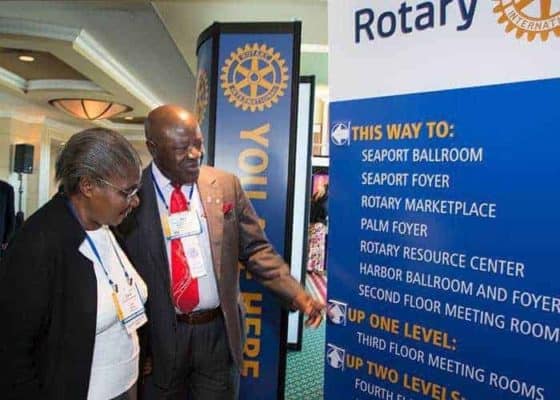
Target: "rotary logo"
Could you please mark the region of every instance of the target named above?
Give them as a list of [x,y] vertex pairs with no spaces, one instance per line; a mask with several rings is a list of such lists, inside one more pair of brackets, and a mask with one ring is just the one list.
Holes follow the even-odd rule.
[[552,3],[558,4],[553,0],[493,0],[497,3],[494,8],[494,12],[500,15],[498,22],[506,25],[505,30],[509,32],[515,29],[516,31],[515,35],[519,40],[525,33],[529,42],[539,35],[542,41],[547,41],[551,32],[560,38],[560,11],[557,7],[553,8]]
[[209,82],[207,73],[204,69],[200,69],[198,73],[196,87],[196,98],[195,111],[199,124],[204,119],[206,110],[207,110],[209,99]]
[[273,103],[277,103],[279,98],[283,96],[289,79],[288,70],[280,54],[264,44],[245,44],[245,46],[230,54],[230,58],[225,61],[225,65],[222,69],[221,80],[221,85],[228,100],[238,108],[252,112],[259,111],[272,107]]

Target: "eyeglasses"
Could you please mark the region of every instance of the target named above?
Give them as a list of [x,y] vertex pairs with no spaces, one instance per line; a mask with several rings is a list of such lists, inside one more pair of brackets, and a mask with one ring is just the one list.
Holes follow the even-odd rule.
[[125,190],[120,188],[108,181],[104,179],[100,178],[98,178],[99,181],[109,186],[114,189],[120,194],[124,197],[127,202],[130,202],[138,192],[140,188],[140,185],[137,186],[132,188],[133,189]]

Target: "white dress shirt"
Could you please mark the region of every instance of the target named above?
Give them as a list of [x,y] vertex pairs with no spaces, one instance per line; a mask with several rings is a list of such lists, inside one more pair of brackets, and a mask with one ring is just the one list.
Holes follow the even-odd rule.
[[[208,227],[206,217],[200,197],[197,185],[195,184],[193,189],[191,185],[182,185],[181,190],[188,201],[189,209],[196,212],[201,223],[201,233],[193,236],[182,237],[181,240],[184,250],[196,240],[199,245],[206,274],[198,279],[199,302],[193,311],[214,309],[220,305],[217,286],[212,257]],[[152,164],[152,175],[154,182],[158,206],[160,216],[169,214],[168,208],[170,203],[173,187],[170,180],[162,174],[154,162]],[[171,277],[171,240],[165,238],[168,263]],[[158,193],[158,186],[165,200],[165,204]],[[192,195],[190,199],[191,189],[192,188]]]

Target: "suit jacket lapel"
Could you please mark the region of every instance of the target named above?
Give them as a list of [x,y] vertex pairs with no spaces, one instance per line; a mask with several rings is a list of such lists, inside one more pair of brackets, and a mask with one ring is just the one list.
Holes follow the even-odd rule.
[[139,208],[137,217],[140,222],[140,229],[145,230],[146,234],[142,236],[148,238],[147,243],[139,243],[139,248],[146,248],[152,261],[157,266],[156,271],[162,275],[169,287],[170,283],[169,262],[162,230],[157,199],[151,173],[151,162],[143,172],[142,183],[140,194],[141,205]]
[[223,225],[224,221],[223,210],[223,194],[221,189],[217,183],[216,179],[207,168],[203,166],[200,171],[198,182],[197,182],[202,204],[205,212],[208,229],[214,268],[217,280],[220,280],[221,268],[221,253],[223,233]]

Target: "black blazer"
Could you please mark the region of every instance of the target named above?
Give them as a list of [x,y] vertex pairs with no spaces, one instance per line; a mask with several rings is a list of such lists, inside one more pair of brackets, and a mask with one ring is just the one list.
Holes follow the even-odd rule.
[[0,181],[0,244],[8,243],[9,240],[13,232],[15,224],[14,201],[14,191],[12,186],[4,181]]
[[16,235],[0,264],[0,356],[0,398],[7,399],[79,400],[87,398],[96,327],[97,299],[97,284],[92,262],[79,252],[79,248],[85,237],[85,233],[69,209],[64,195],[58,194],[44,206],[32,215]]
[[[172,298],[170,292],[170,279],[167,252],[160,221],[158,205],[155,191],[151,177],[151,164],[143,171],[141,187],[139,191],[140,204],[117,228],[130,259],[148,287],[149,295],[146,305],[149,322],[139,330],[141,346],[141,366],[146,356],[157,356],[158,368],[154,368],[154,380],[158,385],[166,387],[172,375],[176,357],[175,350],[177,338],[175,332],[177,322]],[[153,330],[149,327],[154,326],[158,328]]]

